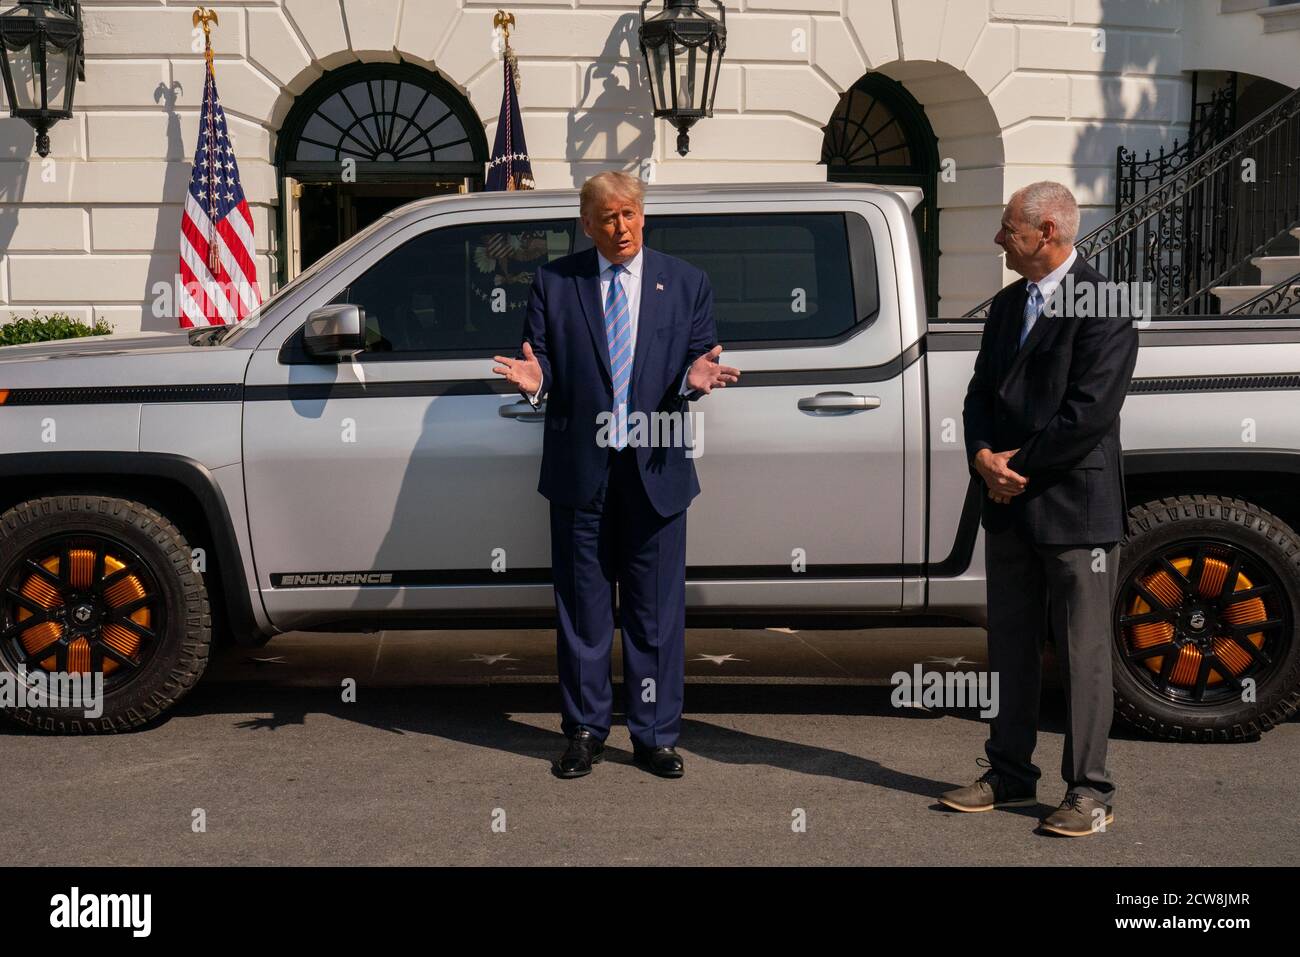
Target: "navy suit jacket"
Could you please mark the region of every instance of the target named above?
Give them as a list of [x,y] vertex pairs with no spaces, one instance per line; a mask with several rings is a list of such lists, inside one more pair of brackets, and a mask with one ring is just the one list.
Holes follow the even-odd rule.
[[[600,289],[597,254],[594,247],[556,260],[538,269],[532,286],[523,331],[541,366],[546,407],[539,492],[555,505],[583,507],[592,502],[609,465],[610,449],[598,444],[599,414],[613,411],[612,376]],[[688,411],[684,400],[693,400],[703,393],[678,394],[688,365],[712,348],[716,340],[712,288],[705,273],[683,260],[643,247],[641,294],[627,413],[678,412],[683,419]],[[644,490],[658,514],[667,517],[686,509],[700,489],[692,460],[680,442],[666,447],[636,446],[635,453]]]

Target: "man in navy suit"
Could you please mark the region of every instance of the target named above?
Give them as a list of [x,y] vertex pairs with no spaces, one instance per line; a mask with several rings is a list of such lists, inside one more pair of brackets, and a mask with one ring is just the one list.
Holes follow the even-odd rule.
[[[612,691],[610,672],[616,587],[623,648],[627,724],[637,762],[662,777],[682,777],[684,763],[674,748],[680,731],[684,678],[686,509],[701,489],[685,444],[687,402],[738,380],[740,370],[719,364],[711,287],[706,274],[686,262],[643,247],[644,185],[627,173],[603,172],[586,181],[580,193],[581,220],[595,246],[538,268],[526,316],[521,357],[496,356],[496,371],[516,386],[535,406],[545,396],[546,410],[539,491],[550,501],[554,591],[558,618],[557,655],[562,698],[562,729],[570,743],[554,769],[563,779],[585,776],[602,756],[611,721]],[[638,418],[666,427],[639,428]]]

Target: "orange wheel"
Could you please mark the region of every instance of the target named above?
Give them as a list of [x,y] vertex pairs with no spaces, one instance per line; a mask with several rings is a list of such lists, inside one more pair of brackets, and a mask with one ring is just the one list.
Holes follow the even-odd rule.
[[1240,499],[1193,495],[1151,501],[1130,510],[1128,536],[1122,541],[1114,612],[1112,656],[1116,711],[1130,723],[1155,736],[1177,740],[1229,740],[1252,737],[1280,723],[1300,709],[1300,646],[1296,610],[1300,605],[1300,537],[1279,517]]
[[91,535],[68,535],[45,539],[27,550],[11,568],[4,595],[4,641],[7,658],[30,673],[34,671],[74,674],[102,673],[105,681],[127,679],[140,668],[165,623],[165,609],[155,577],[145,562],[122,543]]
[[24,501],[0,514],[0,669],[23,682],[3,714],[35,730],[59,733],[129,730],[143,726],[166,711],[195,684],[205,668],[211,643],[211,617],[205,581],[192,565],[192,548],[180,530],[158,511],[136,501],[89,494],[68,494]]

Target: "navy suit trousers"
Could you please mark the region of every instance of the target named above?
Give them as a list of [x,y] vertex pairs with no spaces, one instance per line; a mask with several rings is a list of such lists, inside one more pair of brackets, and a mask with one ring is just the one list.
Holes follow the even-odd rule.
[[632,446],[619,451],[610,450],[610,465],[593,500],[586,507],[551,506],[552,563],[557,614],[557,659],[562,698],[562,730],[568,737],[584,728],[603,741],[609,732],[612,713],[611,659],[616,599],[622,633],[627,726],[634,742],[647,747],[674,746],[680,733],[684,675],[686,509],[667,517],[660,516],[645,493]]

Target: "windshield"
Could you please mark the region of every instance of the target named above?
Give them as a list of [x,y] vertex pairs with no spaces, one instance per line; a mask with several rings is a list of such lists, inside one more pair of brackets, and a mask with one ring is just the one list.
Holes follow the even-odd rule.
[[215,336],[210,340],[211,344],[231,345],[236,343],[246,331],[255,328],[272,305],[287,293],[310,279],[336,261],[355,245],[364,241],[388,221],[392,217],[384,216],[335,248],[318,260],[288,283],[280,288],[245,318],[237,323],[221,327]]

